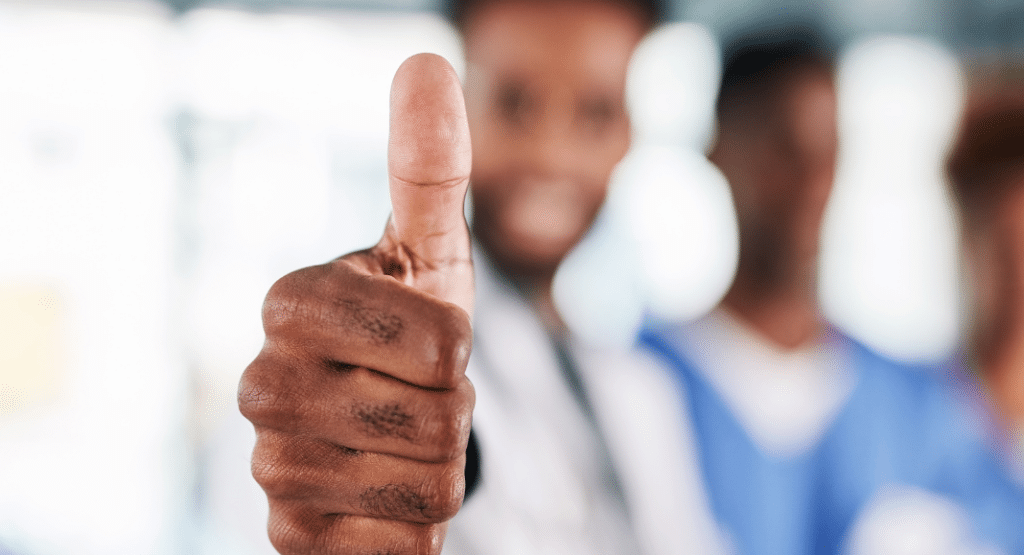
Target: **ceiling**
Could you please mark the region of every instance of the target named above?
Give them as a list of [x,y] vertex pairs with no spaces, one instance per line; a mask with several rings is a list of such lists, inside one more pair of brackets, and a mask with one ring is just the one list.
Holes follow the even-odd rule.
[[[823,22],[840,41],[866,33],[907,33],[931,36],[957,49],[971,53],[1007,53],[1024,54],[1024,0],[698,0],[668,0],[670,19],[698,21],[707,24],[719,33],[726,33],[739,27],[748,27],[760,20],[798,16],[815,18]],[[285,9],[402,11],[426,11],[438,9],[441,0],[162,0],[179,13],[201,6],[221,6],[258,11],[271,11]]]

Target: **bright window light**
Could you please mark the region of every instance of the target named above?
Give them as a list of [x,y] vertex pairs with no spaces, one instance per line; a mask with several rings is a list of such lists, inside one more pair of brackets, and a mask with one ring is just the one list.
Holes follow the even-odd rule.
[[945,187],[942,165],[962,105],[963,85],[959,65],[950,52],[930,41],[907,37],[887,36],[870,38],[853,45],[843,59],[839,70],[841,154],[832,201],[826,218],[821,276],[823,305],[831,318],[855,335],[885,353],[901,359],[936,360],[948,356],[959,338],[959,321],[956,229]]

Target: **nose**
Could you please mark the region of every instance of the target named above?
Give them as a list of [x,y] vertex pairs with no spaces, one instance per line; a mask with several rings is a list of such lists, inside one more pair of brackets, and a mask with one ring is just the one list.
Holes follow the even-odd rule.
[[573,131],[571,111],[563,109],[547,109],[532,130],[529,137],[522,141],[524,164],[535,178],[545,180],[562,180],[570,177],[583,161],[585,150]]

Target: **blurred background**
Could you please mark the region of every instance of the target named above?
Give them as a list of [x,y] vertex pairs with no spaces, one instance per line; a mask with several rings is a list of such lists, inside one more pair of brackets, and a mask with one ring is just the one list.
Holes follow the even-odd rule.
[[[272,281],[290,271],[376,242],[389,211],[385,169],[388,89],[394,71],[405,57],[424,50],[443,54],[461,71],[461,45],[428,0],[20,0],[0,0],[0,553],[91,554],[247,553],[245,527],[266,503],[248,474],[247,447],[254,435],[234,404],[238,377],[261,346],[260,304]],[[589,340],[627,344],[645,311],[676,318],[693,318],[713,307],[727,288],[736,264],[736,229],[727,185],[703,154],[715,132],[712,115],[720,62],[719,37],[760,17],[814,10],[842,44],[839,70],[841,153],[835,192],[828,210],[820,271],[822,302],[829,317],[855,337],[896,359],[940,361],[956,350],[964,330],[958,237],[941,169],[974,67],[1024,52],[1024,2],[1007,0],[832,0],[822,3],[757,0],[698,0],[673,4],[672,20],[643,44],[634,62],[629,91],[635,129],[632,151],[617,172],[610,201],[596,228],[560,271],[556,290],[568,323]],[[234,480],[253,497],[243,500],[219,497],[217,484]]]

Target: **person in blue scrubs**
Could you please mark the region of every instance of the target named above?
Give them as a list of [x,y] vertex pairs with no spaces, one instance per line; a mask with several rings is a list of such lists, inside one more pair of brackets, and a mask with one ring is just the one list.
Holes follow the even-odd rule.
[[837,143],[833,49],[808,25],[772,28],[736,39],[725,49],[725,63],[717,106],[718,136],[710,158],[725,174],[732,189],[739,226],[740,250],[736,279],[719,307],[700,321],[685,323],[650,323],[640,343],[675,367],[699,444],[702,468],[713,511],[738,553],[743,555],[865,553],[1024,553],[1024,496],[998,461],[947,377],[955,374],[896,364],[841,333],[820,315],[815,281],[821,222],[834,177]]
[[1001,433],[1001,444],[1011,462],[1024,473],[1024,90],[1017,81],[978,84],[962,121],[959,135],[947,162],[947,170],[955,204],[959,212],[970,279],[972,323],[969,343],[964,353],[964,366],[973,370],[985,385],[986,396],[993,409],[994,428]]

